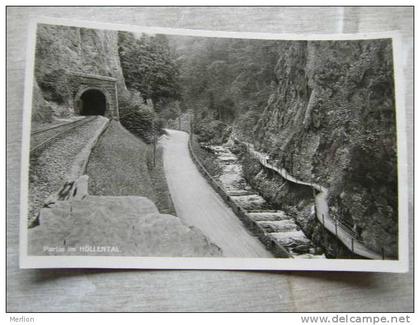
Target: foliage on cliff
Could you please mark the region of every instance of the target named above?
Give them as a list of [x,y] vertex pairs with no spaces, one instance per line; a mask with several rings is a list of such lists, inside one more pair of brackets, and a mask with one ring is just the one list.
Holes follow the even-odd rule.
[[289,42],[282,47],[275,70],[279,83],[254,129],[253,136],[254,142],[260,150],[269,152],[279,164],[301,179],[315,181],[329,188],[332,213],[358,228],[364,242],[379,253],[383,247],[387,256],[396,256],[398,228],[396,136],[392,51],[390,40],[370,40],[367,41]]
[[225,123],[230,123],[247,112],[261,109],[269,97],[272,83],[275,83],[276,78],[273,68],[277,60],[278,42],[236,39],[180,37],[170,37],[171,44],[175,49],[181,72],[180,76],[182,87],[183,109],[193,109],[200,120],[205,118],[216,119]]
[[[253,143],[258,150],[269,153],[274,162],[302,180],[316,182],[329,188],[331,213],[357,228],[365,244],[379,253],[383,247],[387,256],[396,256],[398,228],[396,133],[392,52],[392,44],[390,39],[350,41],[273,41],[187,38],[177,38],[173,40],[181,67],[181,78],[183,86],[183,105],[195,111],[195,132],[206,141],[223,138],[226,131],[230,129],[238,137]],[[225,128],[217,127],[221,123],[226,124]]]
[[147,143],[151,143],[161,132],[166,120],[177,118],[179,113],[177,101],[180,97],[179,73],[178,66],[173,57],[166,36],[162,35],[149,36],[145,34],[139,35],[128,32],[118,32],[118,51],[125,80],[130,94],[120,99],[121,123],[129,130],[143,139]]
[[136,90],[140,92],[145,102],[150,98],[155,106],[161,101],[169,99],[175,100],[180,98],[178,77],[179,75],[178,67],[171,54],[168,41],[165,35],[159,35],[151,36],[144,34],[138,37],[135,34],[127,32],[119,32],[118,36],[119,54],[126,83],[128,88]]

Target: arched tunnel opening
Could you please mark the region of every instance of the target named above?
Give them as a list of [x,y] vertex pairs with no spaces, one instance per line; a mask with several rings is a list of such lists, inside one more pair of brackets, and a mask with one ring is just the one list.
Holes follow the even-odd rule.
[[91,89],[84,92],[80,98],[80,115],[105,115],[106,107],[106,98],[104,94],[99,90],[95,89]]

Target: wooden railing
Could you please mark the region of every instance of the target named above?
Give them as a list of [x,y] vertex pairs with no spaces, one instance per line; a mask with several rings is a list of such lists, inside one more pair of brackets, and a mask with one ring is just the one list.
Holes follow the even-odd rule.
[[382,250],[382,254],[379,254],[368,248],[359,238],[359,237],[348,225],[338,218],[332,218],[329,214],[328,201],[328,190],[324,187],[315,183],[301,181],[292,176],[283,168],[279,168],[269,163],[267,155],[261,154],[254,149],[253,145],[233,137],[233,140],[246,146],[248,153],[259,161],[262,166],[277,173],[286,180],[296,184],[300,184],[304,186],[309,186],[319,192],[315,197],[315,205],[317,218],[322,225],[345,245],[353,253],[366,258],[373,259],[385,259],[384,250]]

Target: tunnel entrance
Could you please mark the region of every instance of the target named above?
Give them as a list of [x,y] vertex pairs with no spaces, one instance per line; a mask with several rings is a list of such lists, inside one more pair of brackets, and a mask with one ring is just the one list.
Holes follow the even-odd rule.
[[113,77],[87,74],[86,74],[70,74],[68,80],[72,96],[72,104],[74,113],[80,115],[102,115],[110,119],[120,120],[119,119],[117,80]]
[[80,98],[80,115],[105,115],[106,109],[106,98],[104,94],[100,90],[94,89],[89,89],[82,94]]

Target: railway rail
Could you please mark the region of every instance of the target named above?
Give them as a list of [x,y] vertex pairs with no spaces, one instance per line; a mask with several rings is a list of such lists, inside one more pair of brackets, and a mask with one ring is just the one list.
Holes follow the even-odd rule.
[[93,120],[97,117],[95,116],[91,116],[67,123],[63,123],[31,132],[31,141],[30,154],[35,155],[41,152],[46,146],[54,141],[64,134]]

